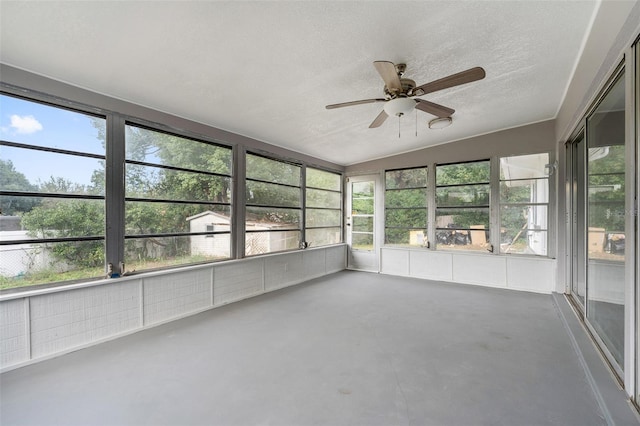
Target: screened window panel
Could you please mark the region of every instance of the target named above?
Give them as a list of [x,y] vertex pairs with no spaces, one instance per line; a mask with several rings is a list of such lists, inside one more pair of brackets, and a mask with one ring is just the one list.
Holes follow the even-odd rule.
[[340,210],[311,209],[306,209],[306,228],[320,227],[331,226],[339,227],[341,224],[341,214]]
[[301,209],[270,207],[261,207],[247,206],[246,211],[246,225],[247,229],[267,229],[276,228],[299,229],[301,224]]
[[436,240],[439,247],[450,249],[472,250],[479,251],[486,251],[489,238],[489,230],[478,226],[480,227],[467,229],[454,229],[450,230],[438,229],[436,232]]
[[427,213],[426,208],[409,208],[405,209],[387,209],[385,212],[385,226],[388,228],[415,228],[426,229],[427,219]]
[[341,226],[342,222],[342,175],[314,168],[306,167],[305,207],[305,240],[311,247],[340,243],[342,236]]
[[230,243],[229,234],[218,234],[209,239],[204,236],[184,236],[129,238],[125,239],[125,260],[128,270],[150,270],[203,262],[228,259]]
[[203,141],[194,140],[170,134],[130,125],[125,126],[126,150],[125,154],[126,160],[143,162],[158,165],[181,168],[190,170],[227,175],[231,175],[232,152],[230,148],[219,146]]
[[514,228],[501,228],[501,252],[508,254],[521,254],[542,255],[546,255],[548,231],[526,230]]
[[291,207],[298,207],[301,205],[300,196],[300,189],[298,188],[262,182],[250,181],[246,181],[246,200],[247,204],[256,205],[265,205]]
[[[206,227],[199,226],[200,223],[208,222],[228,223],[230,215],[230,207],[225,205],[158,202],[136,201],[126,201],[125,206],[126,235],[179,233],[202,232],[206,231]],[[204,220],[196,216],[204,214],[206,216]]]
[[548,240],[548,213],[549,191],[548,173],[549,153],[540,153],[529,155],[506,157],[500,159],[500,252],[510,254],[528,254],[546,256]]
[[341,209],[341,193],[307,188],[306,191],[306,206],[309,207],[328,208]]
[[548,205],[519,205],[515,206],[511,205],[503,205],[501,208],[500,219],[501,227],[530,230],[547,230],[548,226]]
[[153,199],[169,199],[185,201],[197,201],[202,200],[225,203],[230,203],[231,199],[231,178],[214,175],[165,169],[151,166],[145,166],[134,164],[126,164],[126,171],[127,180],[126,185],[126,196],[131,197]]
[[293,164],[248,153],[246,157],[246,174],[247,178],[245,234],[245,255],[249,256],[299,248],[301,239],[302,217],[301,178],[301,167]]
[[436,210],[436,224],[437,228],[468,229],[472,227],[484,226],[488,231],[490,223],[489,208],[464,208],[450,209],[440,208]]
[[[106,120],[102,117],[95,116],[84,113],[5,95],[0,95],[0,109],[3,113],[3,127],[5,118],[8,117],[7,132],[3,134],[3,138],[16,142],[36,146],[91,154],[104,155],[105,151],[104,140],[106,129]],[[56,166],[55,163],[50,163],[46,170],[57,177],[64,168]],[[24,160],[28,161],[32,153],[24,153]],[[2,158],[6,160],[5,154],[3,146],[2,151]],[[23,158],[14,165],[19,166]]]
[[446,165],[437,165],[436,170],[436,182],[438,186],[445,185],[458,185],[482,183],[489,183],[490,179],[490,165],[489,161],[479,161],[479,162],[452,164]]
[[103,276],[105,263],[105,179],[104,162],[105,156],[104,131],[107,123],[104,118],[69,109],[51,106],[6,95],[0,95],[0,106],[3,132],[0,148],[0,212],[3,216],[3,233],[0,249],[0,288],[9,288]]
[[427,186],[427,168],[416,168],[414,169],[410,169],[386,171],[385,176],[385,185],[386,189],[398,189],[419,188],[423,188]]
[[385,193],[385,205],[387,208],[402,207],[427,207],[427,197],[426,188],[419,188],[417,189],[395,190],[387,190]]
[[[231,149],[206,142],[127,124],[125,128],[125,193],[125,252],[129,268],[153,269],[199,262],[230,258],[231,204]],[[168,236],[182,233],[195,235]]]
[[427,246],[427,189],[428,175],[426,167],[417,168],[397,170],[389,170],[385,172],[385,245]]
[[4,246],[0,248],[0,262],[3,278],[0,282],[0,289],[5,289],[74,280],[104,277],[105,273],[105,244],[104,239],[99,240],[31,243],[26,244],[18,243],[14,245]]
[[297,230],[276,231],[247,232],[245,235],[245,255],[250,256],[263,254],[282,251],[298,249],[300,244],[301,232]]
[[325,171],[308,167],[306,170],[306,186],[309,188],[314,188],[335,191],[341,191],[342,186],[341,181],[341,176],[338,174]]
[[320,246],[333,244],[337,244],[341,242],[341,227],[333,227],[329,228],[324,228],[306,229],[306,240],[310,245],[312,247],[316,247]]
[[43,196],[33,208],[21,216],[21,227],[26,230],[24,238],[28,239],[35,238],[39,239],[56,238],[104,236],[105,232],[105,200],[47,198]]
[[[16,172],[22,174],[26,180],[9,182],[10,174],[0,175],[1,190],[28,191],[46,193],[51,193],[85,195],[104,195],[104,160],[80,156],[5,146],[0,148],[2,162],[11,162]],[[2,173],[7,173],[7,169]]]
[[249,179],[260,180],[264,181],[300,187],[301,182],[300,166],[251,154],[246,154],[246,177]]
[[490,249],[490,164],[488,160],[475,162],[441,165],[436,165],[436,245],[440,248],[485,251]]
[[542,178],[546,179],[548,174],[547,165],[549,162],[549,153],[540,153],[536,154],[507,157],[502,157],[500,160],[500,180],[512,180],[531,179]]
[[500,199],[501,203],[549,203],[548,179],[530,179],[528,180],[521,180],[501,182],[500,187]]
[[385,233],[385,244],[392,245],[399,245],[418,246],[425,247],[428,241],[428,238],[425,230],[412,229],[406,228],[393,228],[391,229],[387,229]]
[[11,216],[16,217],[16,222],[20,221],[20,216],[31,211],[33,208],[41,205],[43,201],[43,197],[37,195],[29,196],[20,195],[22,196],[10,195],[0,195],[0,210],[7,216]]
[[472,185],[436,188],[436,200],[438,207],[468,206],[487,205],[489,204],[490,185],[486,184],[480,184],[476,185]]

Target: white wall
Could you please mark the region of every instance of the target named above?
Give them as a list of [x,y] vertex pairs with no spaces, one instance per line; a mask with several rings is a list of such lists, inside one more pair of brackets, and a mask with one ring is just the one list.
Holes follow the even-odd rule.
[[342,270],[346,267],[346,246],[341,244],[310,249],[177,269],[40,290],[34,290],[0,296],[0,370],[4,371],[138,331],[160,324],[230,303],[296,284]]
[[433,163],[446,163],[479,160],[495,156],[534,154],[542,152],[554,152],[556,148],[554,133],[555,126],[553,120],[542,122],[496,132],[441,145],[434,146],[377,160],[357,164],[346,167],[345,171],[347,175],[359,175],[367,173],[377,173],[382,170],[423,166]]
[[381,273],[442,281],[521,290],[542,293],[550,293],[555,290],[556,260],[542,257],[530,257],[514,255],[497,256],[483,253],[444,251],[434,251],[421,249],[392,247],[383,247],[381,251]]

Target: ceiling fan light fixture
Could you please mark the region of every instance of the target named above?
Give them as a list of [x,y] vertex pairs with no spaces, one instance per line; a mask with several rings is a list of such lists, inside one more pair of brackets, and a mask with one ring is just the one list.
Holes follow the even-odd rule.
[[412,99],[405,97],[400,97],[398,98],[392,99],[386,102],[384,106],[384,111],[390,116],[400,116],[405,115],[409,113],[415,109],[416,101]]
[[450,117],[439,117],[429,121],[428,125],[429,129],[442,129],[447,127],[451,125],[452,123],[452,118]]

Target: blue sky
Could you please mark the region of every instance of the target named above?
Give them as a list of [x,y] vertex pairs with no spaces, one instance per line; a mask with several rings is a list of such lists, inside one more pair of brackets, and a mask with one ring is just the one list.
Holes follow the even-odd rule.
[[[94,126],[95,119],[90,116],[58,108],[52,107],[7,96],[0,95],[0,136],[2,140],[22,143],[104,155],[104,149],[98,137],[98,131]],[[0,150],[0,159],[11,160],[16,170],[24,174],[31,183],[36,184],[40,181],[48,181],[51,176],[64,178],[78,184],[86,185],[90,183],[90,178],[93,170],[99,167],[98,160],[2,146]],[[98,119],[104,125],[104,120]]]

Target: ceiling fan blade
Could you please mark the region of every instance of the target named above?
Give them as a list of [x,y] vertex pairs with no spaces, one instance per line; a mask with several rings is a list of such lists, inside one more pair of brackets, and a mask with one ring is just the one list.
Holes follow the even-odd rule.
[[402,85],[395,66],[392,62],[386,61],[374,61],[374,66],[384,81],[387,88],[390,92],[402,92]]
[[370,99],[354,101],[342,103],[328,105],[327,104],[326,109],[332,109],[344,107],[357,105],[371,103],[379,102],[383,102],[387,100],[385,99],[377,98],[379,99]]
[[486,74],[484,69],[480,67],[475,67],[470,69],[445,77],[417,87],[413,91],[413,96],[419,96],[463,84],[483,79]]
[[370,125],[369,128],[376,128],[382,125],[387,118],[388,116],[387,114],[383,109],[380,114],[376,117]]
[[455,111],[455,110],[444,106],[427,101],[420,99],[416,99],[416,104],[415,108],[441,118],[450,117]]

